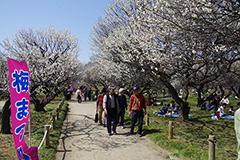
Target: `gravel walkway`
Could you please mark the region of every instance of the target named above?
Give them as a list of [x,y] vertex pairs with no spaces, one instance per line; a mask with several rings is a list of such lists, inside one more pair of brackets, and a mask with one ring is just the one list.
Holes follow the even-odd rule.
[[83,102],[79,105],[76,100],[69,101],[69,110],[68,115],[64,123],[59,141],[59,144],[56,155],[56,160],[107,160],[111,159],[116,160],[142,160],[146,159],[151,160],[158,160],[173,159],[178,160],[174,157],[168,157],[171,153],[162,149],[156,145],[145,136],[140,138],[135,135],[129,135],[130,128],[128,127],[123,129],[117,128],[118,135],[108,136],[106,127],[101,126],[94,122],[95,108],[96,102]]

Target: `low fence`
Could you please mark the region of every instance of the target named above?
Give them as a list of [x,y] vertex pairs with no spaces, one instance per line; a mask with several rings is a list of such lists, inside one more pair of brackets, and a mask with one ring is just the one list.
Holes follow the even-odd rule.
[[56,127],[56,119],[59,120],[59,113],[60,113],[65,100],[65,98],[64,96],[58,106],[56,115],[52,115],[52,118],[49,120],[52,121],[50,125],[44,125],[44,135],[42,140],[38,148],[39,151],[43,144],[45,145],[43,146],[49,146],[50,144],[50,129],[53,129],[53,131]]
[[218,144],[217,145],[217,140],[216,140],[214,135],[209,135],[209,138],[207,139],[202,139],[186,133],[180,130],[179,130],[173,126],[173,122],[171,121],[169,121],[169,125],[164,124],[157,121],[156,121],[150,117],[149,118],[149,114],[146,114],[146,126],[149,126],[149,119],[150,119],[154,122],[158,124],[160,124],[164,126],[168,126],[169,128],[169,139],[172,139],[173,137],[173,129],[174,129],[178,132],[183,134],[189,137],[199,140],[203,142],[208,142],[209,144],[209,160],[215,160],[215,145],[224,151],[236,157],[238,157],[238,155],[237,155],[226,149],[225,149]]

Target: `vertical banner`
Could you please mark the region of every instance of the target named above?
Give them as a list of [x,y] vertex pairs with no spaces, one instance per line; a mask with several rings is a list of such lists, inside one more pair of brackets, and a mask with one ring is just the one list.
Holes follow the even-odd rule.
[[24,136],[29,118],[30,112],[30,100],[29,96],[30,80],[30,76],[28,67],[26,62],[24,61],[19,61],[12,59],[8,58],[8,63],[9,76],[10,94],[11,108],[12,128],[13,136],[16,150],[19,160],[38,160],[38,152],[37,147],[31,147],[29,149],[25,142]]

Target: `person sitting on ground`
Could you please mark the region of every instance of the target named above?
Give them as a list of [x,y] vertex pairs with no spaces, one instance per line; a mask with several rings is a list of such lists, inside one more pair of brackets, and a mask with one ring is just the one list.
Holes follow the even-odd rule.
[[230,104],[230,103],[229,99],[225,96],[221,99],[220,104],[221,105],[225,104],[224,103],[228,105]]
[[230,108],[227,113],[229,115],[235,116],[234,115],[234,113],[233,106],[230,106]]
[[225,103],[216,111],[219,112],[220,116],[220,117],[228,115],[224,112],[225,107],[226,109],[226,104]]
[[169,106],[170,108],[170,104],[167,104],[165,105],[161,108],[160,108],[158,113],[163,115],[167,113],[168,111]]
[[149,98],[147,101],[147,105],[150,106],[153,104],[153,103],[150,97]]
[[204,101],[202,105],[201,110],[207,110],[205,111],[209,110],[211,102],[206,98],[204,98]]
[[169,112],[173,111],[177,106],[174,102],[175,101],[171,101],[170,107],[169,108]]
[[178,105],[177,107],[176,105],[176,107],[172,112],[177,115],[180,115],[181,110]]
[[157,101],[156,97],[154,97],[152,103],[153,101],[153,106],[157,106]]
[[213,99],[213,100],[210,105],[211,107],[207,110],[209,111],[213,109],[216,111],[218,110],[218,106],[219,104],[217,100],[218,99]]

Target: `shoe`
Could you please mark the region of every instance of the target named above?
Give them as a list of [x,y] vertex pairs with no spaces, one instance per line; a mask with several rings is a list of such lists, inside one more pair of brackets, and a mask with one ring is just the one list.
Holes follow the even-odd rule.
[[99,124],[102,125],[102,123]]
[[142,137],[142,135],[138,133],[136,134],[138,137]]
[[106,127],[105,123],[104,125],[103,123],[103,127]]
[[117,135],[117,132],[112,133],[115,135]]
[[112,133],[109,133],[109,136],[112,136]]

